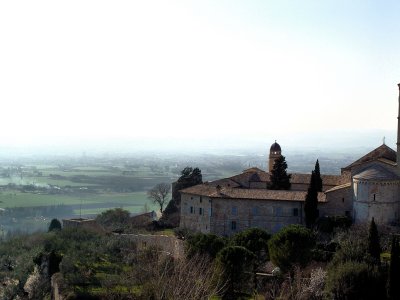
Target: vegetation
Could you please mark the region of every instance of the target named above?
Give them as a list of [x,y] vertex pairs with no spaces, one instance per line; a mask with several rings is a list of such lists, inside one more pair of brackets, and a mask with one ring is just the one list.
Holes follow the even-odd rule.
[[152,202],[160,207],[160,212],[163,213],[163,209],[166,204],[168,200],[167,198],[171,189],[169,184],[165,183],[159,183],[147,192],[148,197]]
[[116,209],[111,209],[104,212],[103,212],[96,217],[96,221],[101,225],[107,230],[112,231],[117,231],[122,232],[124,228],[128,226],[130,215],[129,211],[125,210],[121,208],[114,208]]
[[52,219],[50,223],[48,231],[61,230],[62,228],[61,222],[57,219]]
[[379,264],[380,264],[380,260],[381,248],[379,238],[378,230],[373,217],[372,217],[372,221],[370,223],[368,235],[368,252],[372,259],[374,263]]
[[245,248],[238,246],[228,246],[220,251],[217,257],[218,265],[222,271],[223,282],[226,282],[226,286],[224,295],[226,299],[235,299],[242,294],[251,294],[251,287],[249,284],[253,275],[253,262],[255,258],[255,255]]
[[269,259],[268,242],[271,237],[271,235],[264,230],[257,228],[250,228],[236,234],[232,238],[232,244],[236,246],[240,246],[245,248],[254,254],[258,263],[261,264]]
[[196,255],[205,255],[213,259],[217,256],[218,252],[224,248],[227,244],[227,240],[221,237],[217,236],[213,234],[208,234],[196,233],[198,234],[191,235],[188,239],[186,245],[186,253],[188,257],[192,257]]
[[179,226],[179,212],[181,200],[181,196],[179,192],[180,190],[199,184],[203,183],[203,176],[199,168],[185,167],[181,172],[181,174],[177,181],[173,184],[172,193],[172,200],[168,204],[160,221],[168,226],[175,227]]
[[270,183],[268,188],[272,190],[289,190],[291,186],[290,180],[291,176],[290,174],[287,174],[287,164],[284,156],[280,156],[280,157],[276,159],[272,170],[271,169],[270,179]]
[[399,244],[397,238],[398,237],[393,236],[392,238],[391,249],[391,257],[389,270],[388,281],[388,296],[390,300],[399,299],[400,299],[400,287],[399,283],[400,277],[400,253]]
[[312,258],[312,250],[315,245],[315,237],[311,231],[299,225],[289,225],[271,237],[268,243],[269,253],[271,261],[285,271],[293,269],[295,265],[305,266]]

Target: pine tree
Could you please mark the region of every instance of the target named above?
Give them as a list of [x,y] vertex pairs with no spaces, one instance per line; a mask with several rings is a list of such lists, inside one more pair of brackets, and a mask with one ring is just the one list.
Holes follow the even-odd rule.
[[380,245],[379,236],[376,224],[374,220],[374,218],[373,217],[369,227],[368,240],[368,249],[369,253],[376,264],[380,264],[380,257],[381,249]]
[[391,260],[389,269],[388,288],[388,295],[390,300],[400,299],[400,287],[399,283],[400,279],[400,266],[399,247],[397,238],[393,236],[392,240],[391,251]]
[[268,187],[269,189],[274,190],[289,190],[291,186],[290,180],[291,176],[290,174],[287,174],[287,164],[284,156],[281,155],[280,157],[276,159],[272,170],[271,169],[270,179],[270,183]]
[[314,226],[315,222],[318,217],[318,198],[317,181],[317,177],[315,173],[315,171],[312,171],[310,183],[307,193],[304,206],[305,217],[306,225],[308,228],[312,228]]
[[319,160],[317,159],[315,166],[314,173],[315,171],[316,181],[316,187],[318,192],[322,192],[323,184],[320,172]]

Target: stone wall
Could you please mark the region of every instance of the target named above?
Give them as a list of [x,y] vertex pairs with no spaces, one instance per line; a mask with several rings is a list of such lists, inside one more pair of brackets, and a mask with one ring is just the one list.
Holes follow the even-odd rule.
[[353,194],[351,185],[340,188],[331,190],[326,193],[326,197],[327,203],[319,203],[319,216],[347,216],[352,217],[353,213]]
[[165,252],[165,254],[170,255],[175,258],[179,258],[183,257],[184,253],[184,243],[182,240],[178,239],[175,236],[159,235],[131,234],[115,234],[122,238],[126,238],[130,239],[135,242],[139,250],[144,250],[149,247],[156,247]]
[[354,178],[354,199],[353,206],[354,222],[361,222],[370,221],[373,217],[377,223],[399,223],[400,201],[399,197],[400,191],[400,183],[398,180],[388,181],[358,180]]
[[104,229],[93,219],[75,218],[77,219],[64,219],[62,220],[63,224],[63,228],[83,228],[85,229],[94,231],[99,233],[104,232]]
[[211,221],[210,223],[212,212],[212,201],[216,201],[208,197],[195,195],[185,194],[181,194],[181,210],[180,227],[189,229],[195,231],[200,232],[207,233],[211,232]]

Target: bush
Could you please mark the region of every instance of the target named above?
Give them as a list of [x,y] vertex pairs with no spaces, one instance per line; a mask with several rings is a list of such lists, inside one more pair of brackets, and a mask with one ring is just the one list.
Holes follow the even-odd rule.
[[318,219],[317,223],[317,227],[319,231],[326,233],[332,233],[335,229],[339,228],[343,229],[347,229],[351,226],[352,222],[351,218],[344,216],[326,216]]
[[328,272],[328,276],[326,284],[326,291],[330,299],[384,299],[386,298],[383,278],[378,271],[378,267],[371,267],[367,264],[363,262],[362,263],[358,262],[350,261],[331,267]]
[[306,265],[312,257],[312,250],[315,245],[315,237],[309,229],[299,225],[289,225],[277,233],[269,240],[268,245],[270,258],[273,263],[278,266],[284,271],[288,271],[292,269],[294,265],[298,264],[302,266]]

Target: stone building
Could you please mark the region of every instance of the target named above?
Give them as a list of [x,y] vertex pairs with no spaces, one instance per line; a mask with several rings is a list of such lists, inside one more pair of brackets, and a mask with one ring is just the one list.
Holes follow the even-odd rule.
[[[214,233],[220,235],[230,235],[250,227],[257,227],[265,229],[270,232],[275,232],[287,224],[304,224],[304,205],[306,194],[312,174],[291,174],[291,189],[286,191],[267,189],[271,171],[275,160],[282,154],[281,146],[276,142],[271,146],[266,171],[256,168],[250,168],[235,176],[201,184],[182,190],[181,197],[180,227],[206,233]],[[354,222],[361,222],[370,221],[373,217],[378,223],[398,224],[400,219],[400,119],[398,117],[397,152],[384,144],[347,166],[341,169],[341,175],[322,175],[323,187],[322,192],[318,194],[318,207],[320,216],[347,216],[352,218]],[[400,118],[400,94],[399,96],[399,116]]]

